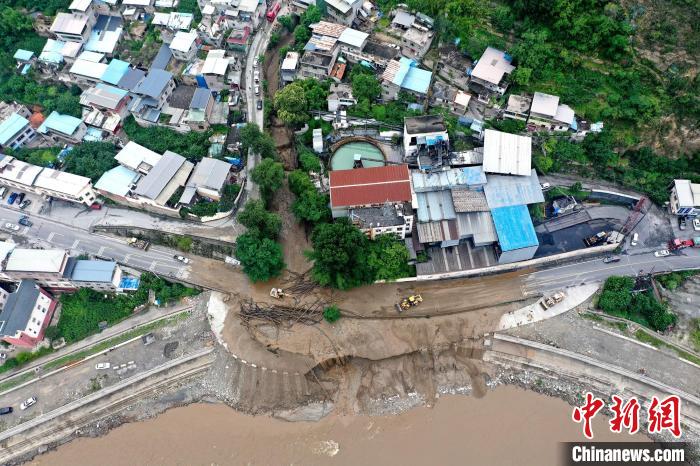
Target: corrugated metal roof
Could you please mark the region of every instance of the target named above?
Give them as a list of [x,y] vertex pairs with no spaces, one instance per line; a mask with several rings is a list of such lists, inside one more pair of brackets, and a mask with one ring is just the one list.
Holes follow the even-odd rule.
[[528,176],[531,171],[531,138],[527,136],[522,136],[498,131],[490,129],[486,129],[484,139],[484,158],[483,167],[485,172],[490,173],[495,173]]
[[486,183],[486,177],[481,167],[475,167],[454,168],[436,172],[423,172],[415,170],[411,172],[412,176],[413,186],[415,192],[423,192],[461,187],[474,186],[480,186]]
[[158,162],[149,172],[146,177],[142,178],[139,182],[134,192],[150,199],[156,199],[161,192],[175,175],[186,160],[185,158],[180,155],[170,151],[166,151]]
[[101,79],[106,70],[108,65],[104,63],[98,63],[91,61],[87,60],[77,59],[73,64],[70,69],[69,73],[91,78],[97,80]]
[[312,24],[308,27],[313,31],[314,34],[333,37],[338,38],[348,27],[345,25],[324,21],[320,21],[320,22]]
[[229,63],[229,59],[225,58],[225,50],[211,50],[208,54],[201,70],[201,74],[214,74],[224,76],[226,73]]
[[25,61],[29,61],[33,58],[34,54],[34,52],[27,50],[22,49],[18,49],[14,54],[14,58],[17,60]]
[[498,238],[491,214],[488,210],[482,212],[463,212],[457,214],[457,227],[460,240],[471,236],[476,246],[497,242]]
[[369,34],[355,29],[350,28],[346,28],[338,38],[339,41],[353,47],[362,47],[368,39]]
[[153,98],[158,99],[172,78],[172,74],[164,70],[151,68],[145,78],[141,80],[134,90],[135,93],[148,96]]
[[51,27],[50,30],[55,33],[63,33],[80,35],[83,31],[88,22],[89,17],[85,14],[81,13],[75,14],[62,12],[57,14]]
[[450,190],[445,190],[441,191],[434,191],[430,192],[416,193],[418,205],[417,213],[418,221],[423,222],[437,221],[456,218],[456,214]]
[[13,113],[0,124],[0,145],[4,145],[29,125],[29,120],[17,113]]
[[544,202],[544,198],[536,171],[532,169],[529,176],[487,175],[488,182],[484,188],[485,193],[488,204],[491,209],[516,205],[524,205]]
[[459,239],[459,236],[456,219],[449,220],[435,221],[423,223],[418,223],[416,227],[420,243],[433,243],[445,241],[454,241]]
[[528,209],[526,205],[515,205],[511,206],[498,208],[491,210],[493,220],[498,237],[500,247],[502,251],[510,251],[540,245],[536,235]]
[[209,89],[197,87],[195,91],[191,100],[189,108],[192,109],[202,109],[206,108],[209,102],[212,97],[212,93]]
[[137,172],[133,171],[126,167],[120,165],[105,172],[100,178],[94,186],[97,190],[120,196],[126,196],[130,190],[132,185],[139,176]]
[[91,62],[95,63],[99,63],[104,59],[105,55],[104,53],[100,53],[91,51],[84,51],[78,56],[78,60],[82,60]]
[[489,211],[489,207],[484,192],[468,189],[458,188],[456,189],[452,189],[452,197],[455,210],[458,213]]
[[172,52],[167,44],[162,44],[151,65],[151,69],[160,69],[165,70],[170,61],[172,57]]
[[570,125],[574,123],[575,118],[575,113],[573,109],[567,105],[561,104],[557,107],[557,111],[554,117],[554,120]]
[[42,134],[46,134],[50,130],[69,136],[73,135],[82,122],[81,119],[68,115],[62,115],[55,111],[53,111],[46,119],[38,129]]
[[74,265],[70,279],[73,281],[82,282],[103,282],[108,283],[112,281],[117,262],[98,260],[77,260]]
[[0,335],[14,336],[17,331],[25,331],[37,300],[40,294],[39,288],[34,280],[22,280],[15,292],[9,294],[0,314]]
[[130,67],[129,63],[117,59],[113,59],[109,64],[105,70],[101,78],[104,81],[111,84],[117,85],[120,81],[127,73]]
[[386,202],[407,202],[411,200],[411,190],[408,166],[403,165],[376,167],[347,170],[336,170],[330,172],[331,202],[332,207],[341,207],[380,204]]
[[217,191],[222,188],[228,176],[231,169],[231,165],[221,160],[205,157],[196,166],[190,179],[187,184],[189,186],[210,188]]
[[81,104],[86,105],[95,104],[99,106],[114,110],[128,93],[127,91],[111,86],[99,83],[95,86],[84,91],[81,97]]
[[0,262],[3,262],[11,252],[15,249],[16,245],[17,244],[7,241],[0,241]]
[[135,89],[139,82],[143,79],[146,74],[143,70],[138,69],[130,68],[119,81],[118,87],[131,91]]
[[415,16],[412,15],[404,11],[398,11],[395,15],[392,21],[392,24],[397,24],[406,28],[410,27],[415,21]]
[[115,158],[120,164],[135,170],[139,169],[144,162],[152,168],[159,162],[162,156],[133,141],[129,141],[116,155]]

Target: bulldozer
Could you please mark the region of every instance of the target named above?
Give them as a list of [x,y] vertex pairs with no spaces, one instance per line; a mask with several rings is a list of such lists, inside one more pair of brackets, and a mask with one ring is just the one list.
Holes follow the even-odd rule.
[[423,297],[419,294],[415,294],[402,299],[396,306],[399,313],[400,313],[418,305],[423,302]]
[[285,295],[284,291],[280,288],[272,288],[270,291],[270,296],[274,298],[280,299],[284,299]]

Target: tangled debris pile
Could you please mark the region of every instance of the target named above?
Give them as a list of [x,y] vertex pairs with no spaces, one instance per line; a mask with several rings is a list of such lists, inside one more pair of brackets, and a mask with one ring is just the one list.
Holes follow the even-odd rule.
[[245,326],[249,328],[257,326],[257,324],[272,324],[278,327],[291,328],[294,324],[298,323],[306,325],[314,325],[319,323],[323,318],[323,311],[326,303],[319,299],[310,303],[297,306],[289,306],[274,304],[257,303],[251,300],[241,301],[239,316]]

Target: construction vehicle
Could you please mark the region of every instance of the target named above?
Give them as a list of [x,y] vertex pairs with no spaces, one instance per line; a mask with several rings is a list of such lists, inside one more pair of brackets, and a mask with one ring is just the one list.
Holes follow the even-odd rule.
[[584,238],[584,242],[587,247],[591,247],[605,241],[608,236],[608,232],[602,231],[590,237]]
[[566,296],[563,292],[558,292],[548,297],[544,297],[540,302],[540,306],[545,310],[546,310],[559,303],[563,301]]
[[668,249],[671,250],[678,250],[683,249],[689,247],[693,247],[695,244],[694,240],[691,239],[683,240],[677,238],[668,242]]
[[418,305],[423,302],[423,297],[419,294],[415,294],[402,299],[396,306],[399,313],[400,313]]
[[270,296],[274,298],[281,299],[283,299],[285,295],[284,291],[280,288],[276,288],[272,287],[270,291]]
[[150,246],[150,242],[146,240],[144,240],[134,237],[127,239],[127,244],[132,247],[146,251]]

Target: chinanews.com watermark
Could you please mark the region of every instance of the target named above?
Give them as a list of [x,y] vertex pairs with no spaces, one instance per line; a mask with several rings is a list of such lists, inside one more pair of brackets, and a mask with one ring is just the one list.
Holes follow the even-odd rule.
[[682,442],[660,443],[590,442],[592,443],[563,443],[563,452],[564,460],[562,464],[571,466],[575,465],[582,466],[623,465],[648,464],[657,464],[665,466],[674,465],[687,465],[686,458],[686,444]]
[[[686,464],[686,444],[682,442],[668,442],[662,443],[644,442],[640,443],[624,442],[590,442],[595,438],[591,421],[605,406],[605,402],[591,393],[586,393],[584,404],[575,407],[572,413],[572,420],[582,425],[582,432],[589,442],[580,442],[564,443],[562,451],[564,459],[563,464],[572,465],[624,465],[645,464],[682,465]],[[644,415],[648,434],[670,433],[676,440],[682,436],[681,421],[681,399],[674,395],[661,399],[654,395],[645,410],[635,396],[625,400],[615,394],[608,406],[613,415],[609,422],[610,432],[635,434],[640,431],[641,419]]]

